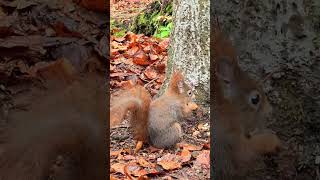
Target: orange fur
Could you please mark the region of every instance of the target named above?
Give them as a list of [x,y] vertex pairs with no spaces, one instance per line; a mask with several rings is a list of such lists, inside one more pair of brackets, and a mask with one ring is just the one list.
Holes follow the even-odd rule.
[[182,133],[181,127],[179,123],[179,119],[190,115],[191,111],[197,109],[197,105],[192,100],[189,86],[184,81],[183,75],[179,72],[175,72],[172,76],[167,91],[161,96],[158,99],[151,101],[151,96],[144,87],[137,85],[130,89],[121,92],[119,96],[115,98],[111,101],[112,105],[110,111],[110,124],[113,126],[122,121],[128,110],[134,115],[130,119],[131,125],[135,139],[139,141],[148,141],[156,147],[171,147],[180,140]]

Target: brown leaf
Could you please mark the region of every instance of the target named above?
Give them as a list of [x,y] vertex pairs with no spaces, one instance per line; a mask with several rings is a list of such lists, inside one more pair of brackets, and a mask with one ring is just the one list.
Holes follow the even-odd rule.
[[181,161],[182,161],[181,157],[173,154],[168,153],[167,155],[166,153],[166,155],[162,157],[157,160],[157,164],[161,165],[165,170],[170,170],[177,169],[182,167],[181,164],[182,164]]
[[123,159],[126,160],[132,160],[136,159],[136,157],[131,155],[126,155],[126,157],[125,155]]
[[114,40],[118,42],[122,42],[126,40],[126,38],[124,37],[115,37]]
[[122,163],[116,163],[112,165],[111,166],[111,170],[109,171],[123,174],[126,174],[124,172],[124,168],[126,165]]
[[149,55],[151,61],[154,61],[158,59],[158,55],[152,54]]
[[170,176],[166,176],[162,178],[164,179],[162,180],[170,180],[174,179]]
[[110,175],[110,180],[120,180],[120,179],[113,177],[115,176]]
[[191,154],[189,150],[185,149],[183,149],[180,156],[182,157],[182,163],[184,163],[190,161],[191,157]]
[[162,84],[164,82],[165,78],[165,74],[160,74],[157,79],[156,81],[157,83],[161,83]]
[[119,72],[115,73],[110,73],[110,77],[121,77],[130,76],[134,74],[132,73],[126,73]]
[[164,149],[155,148],[157,147],[150,146],[149,149],[150,153],[151,153],[163,150]]
[[115,151],[110,151],[110,156],[116,156],[116,157],[124,150],[122,149]]
[[145,69],[144,73],[148,79],[155,79],[158,75],[156,70],[150,66]]
[[32,76],[39,75],[44,78],[48,80],[58,80],[62,82],[71,82],[73,79],[76,72],[76,71],[74,67],[67,59],[63,58],[49,63],[44,62],[40,62],[36,64],[32,67],[30,68],[29,72]]
[[139,47],[137,46],[135,46],[131,48],[127,51],[127,53],[129,56],[133,56],[139,51]]
[[139,177],[138,176],[138,180],[149,180],[150,178],[148,176],[144,175]]
[[207,168],[210,168],[210,151],[208,150],[203,150],[202,153],[199,154],[196,159],[195,164],[195,165],[199,166],[202,165]]
[[140,166],[135,163],[130,163],[126,165],[124,169],[125,174],[129,177],[133,177],[130,175],[138,176],[145,175],[146,173]]
[[139,50],[133,57],[133,62],[138,65],[148,65],[152,62],[148,61],[148,57],[147,56],[144,52],[143,50]]
[[159,45],[163,50],[164,51],[165,49],[166,51],[169,45],[170,40],[171,39],[167,38],[165,39],[159,43]]
[[209,142],[204,144],[203,147],[206,149],[210,149],[210,139]]
[[152,166],[152,164],[146,161],[144,158],[140,157],[138,160],[138,163],[143,167],[148,167]]
[[198,146],[190,144],[182,143],[178,143],[178,146],[184,149],[191,151],[198,151],[202,149],[202,146]]

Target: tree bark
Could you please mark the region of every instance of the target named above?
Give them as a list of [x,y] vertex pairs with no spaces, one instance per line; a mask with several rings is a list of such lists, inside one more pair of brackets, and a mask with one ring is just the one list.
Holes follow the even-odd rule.
[[201,104],[209,104],[210,100],[210,49],[210,0],[173,0],[173,15],[174,27],[171,33],[171,39],[169,51],[169,59],[167,65],[166,77],[167,78],[162,87],[159,94],[162,94],[167,87],[169,79],[174,69],[178,69],[182,71],[187,81],[195,86],[197,101]]

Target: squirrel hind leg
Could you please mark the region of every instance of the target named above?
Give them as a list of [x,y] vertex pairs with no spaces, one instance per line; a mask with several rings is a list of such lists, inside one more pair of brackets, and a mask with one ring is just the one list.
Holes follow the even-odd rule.
[[137,141],[135,149],[134,154],[137,154],[141,149],[143,145],[143,141]]

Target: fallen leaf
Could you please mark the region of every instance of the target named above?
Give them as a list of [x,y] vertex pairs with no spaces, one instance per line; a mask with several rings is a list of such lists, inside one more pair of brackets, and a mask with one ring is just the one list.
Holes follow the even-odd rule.
[[125,155],[124,158],[124,160],[132,160],[136,159],[136,157],[131,155]]
[[138,163],[143,167],[149,167],[154,166],[143,158],[141,156],[138,160]]
[[164,50],[166,50],[168,48],[170,40],[171,39],[167,38],[165,39],[159,43],[159,46]]
[[149,55],[151,61],[154,61],[158,59],[158,55],[152,54]]
[[139,177],[138,176],[138,180],[149,180],[150,178],[148,176],[144,175]]
[[167,154],[162,157],[157,159],[157,164],[161,165],[165,170],[169,170],[178,169],[182,167],[181,164],[182,164],[181,161],[182,161],[181,157],[173,154],[167,153],[169,154]]
[[164,149],[155,148],[157,147],[150,146],[149,149],[150,153],[152,153],[163,150]]
[[134,75],[133,73],[126,73],[118,72],[116,73],[110,73],[110,77],[122,77]]
[[126,165],[122,163],[116,163],[112,165],[111,166],[111,170],[109,171],[123,174],[126,174],[124,172],[124,168]]
[[133,57],[133,62],[138,65],[148,65],[152,63],[149,61],[148,62],[148,58],[147,56],[144,52],[143,50],[139,50]]
[[126,40],[126,38],[124,37],[115,37],[114,40],[118,42],[122,42]]
[[203,147],[202,146],[198,146],[190,144],[182,143],[178,143],[178,147],[180,147],[187,150],[192,151],[198,151],[202,149]]
[[115,151],[110,151],[110,156],[116,156],[116,157],[124,150],[122,149]]
[[185,149],[183,149],[180,156],[182,157],[182,163],[184,163],[190,161],[191,157],[191,154],[189,150]]
[[135,46],[131,48],[127,51],[127,53],[129,56],[133,56],[139,51],[139,47],[137,46]]
[[203,150],[197,157],[195,163],[196,166],[203,166],[207,168],[210,168],[210,151],[208,150]]
[[144,73],[148,79],[155,79],[158,75],[156,70],[150,66],[145,69]]
[[209,142],[204,144],[203,147],[206,149],[210,149],[210,139]]
[[166,176],[161,179],[165,180],[170,180],[174,179],[170,176]]
[[130,163],[126,165],[124,169],[125,174],[129,177],[133,177],[130,175],[139,176],[145,175],[148,173],[138,165],[135,163]]

